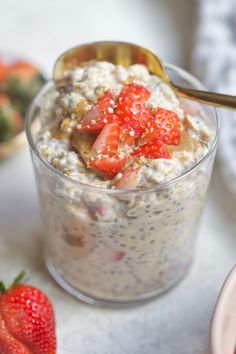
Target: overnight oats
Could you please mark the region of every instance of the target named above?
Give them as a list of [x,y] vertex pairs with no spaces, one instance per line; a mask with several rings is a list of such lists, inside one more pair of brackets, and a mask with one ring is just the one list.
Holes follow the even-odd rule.
[[[54,277],[63,287],[78,297],[90,302],[106,302],[119,303],[143,300],[164,292],[184,276],[192,260],[196,233],[213,165],[217,136],[217,118],[213,109],[178,99],[172,89],[158,77],[150,74],[144,65],[137,64],[127,67],[103,61],[92,61],[75,68],[59,83],[48,83],[36,98],[28,113],[27,127],[38,186],[45,232],[43,241],[47,266]],[[169,66],[170,75],[193,87],[201,87],[197,80],[173,66]],[[40,118],[41,126],[37,135],[33,137],[30,132],[31,119]]]

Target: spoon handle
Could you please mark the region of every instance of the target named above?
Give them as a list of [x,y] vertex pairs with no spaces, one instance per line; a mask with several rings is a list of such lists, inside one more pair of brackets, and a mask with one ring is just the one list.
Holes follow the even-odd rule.
[[205,104],[212,105],[223,108],[232,109],[236,110],[236,96],[234,96],[205,91],[198,90],[180,87],[180,86],[173,84],[174,88],[176,89],[177,95],[183,98],[185,98],[198,101]]

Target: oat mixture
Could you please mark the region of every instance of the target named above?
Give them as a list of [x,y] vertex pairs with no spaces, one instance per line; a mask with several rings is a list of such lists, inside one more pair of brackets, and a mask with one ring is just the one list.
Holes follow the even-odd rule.
[[181,175],[190,169],[206,155],[213,140],[213,135],[205,120],[201,110],[179,100],[171,88],[156,76],[150,75],[145,66],[136,64],[129,67],[117,66],[107,62],[93,62],[76,69],[59,86],[49,104],[43,110],[43,126],[38,137],[37,148],[40,154],[56,169],[72,179],[66,179],[49,173],[40,165],[38,169],[40,195],[43,206],[43,215],[47,230],[47,257],[50,263],[64,281],[79,292],[95,298],[117,301],[137,300],[163,292],[183,276],[190,263],[194,237],[210,176],[212,161],[206,160],[203,165],[183,178],[161,189],[156,188],[160,184]]

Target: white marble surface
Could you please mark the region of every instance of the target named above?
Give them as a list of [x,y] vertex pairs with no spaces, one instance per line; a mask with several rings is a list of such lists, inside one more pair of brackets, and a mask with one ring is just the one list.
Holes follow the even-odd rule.
[[[11,279],[21,269],[27,270],[31,283],[42,288],[51,298],[55,306],[57,320],[58,354],[177,354],[207,354],[207,339],[210,320],[215,302],[224,278],[235,262],[236,246],[236,232],[235,203],[225,188],[216,169],[212,181],[199,235],[195,262],[187,278],[176,288],[154,301],[142,306],[130,309],[115,310],[96,308],[83,304],[64,292],[49,276],[43,264],[40,249],[40,231],[36,192],[30,158],[27,148],[23,148],[16,155],[0,164],[0,278]],[[22,0],[20,2],[9,0],[1,5],[0,18],[0,48],[23,53],[36,61],[49,73],[54,60],[61,51],[80,42],[104,39],[125,39],[153,47],[161,53],[163,58],[175,63],[184,65],[191,42],[186,36],[189,23],[192,4],[190,0],[179,0],[174,12],[170,10],[176,1],[138,1],[130,0],[91,1],[50,1],[42,0],[38,2]],[[135,15],[130,12],[136,7]]]

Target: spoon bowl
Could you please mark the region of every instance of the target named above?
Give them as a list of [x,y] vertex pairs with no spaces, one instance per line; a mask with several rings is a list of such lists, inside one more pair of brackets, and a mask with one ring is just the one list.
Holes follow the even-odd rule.
[[157,75],[164,81],[169,83],[170,79],[163,66],[160,60],[157,60],[157,57],[155,53],[145,48],[132,43],[120,42],[112,42],[107,41],[103,42],[96,42],[82,45],[71,49],[62,54],[57,60],[54,66],[53,75],[54,80],[57,81],[61,80],[71,71],[77,67],[83,65],[83,63],[94,60],[99,61],[107,61],[117,65],[122,65],[127,67],[134,64],[142,64],[146,66],[150,73]]
[[198,101],[202,103],[230,109],[236,109],[236,97],[217,93],[192,89],[181,87],[171,81],[160,59],[153,51],[138,45],[126,42],[104,41],[85,44],[72,48],[61,55],[57,60],[54,66],[53,73],[53,79],[57,82],[61,82],[72,70],[88,61],[107,61],[117,65],[129,66],[133,64],[142,64],[146,66],[150,73],[159,76],[162,80],[173,88],[177,96]]

